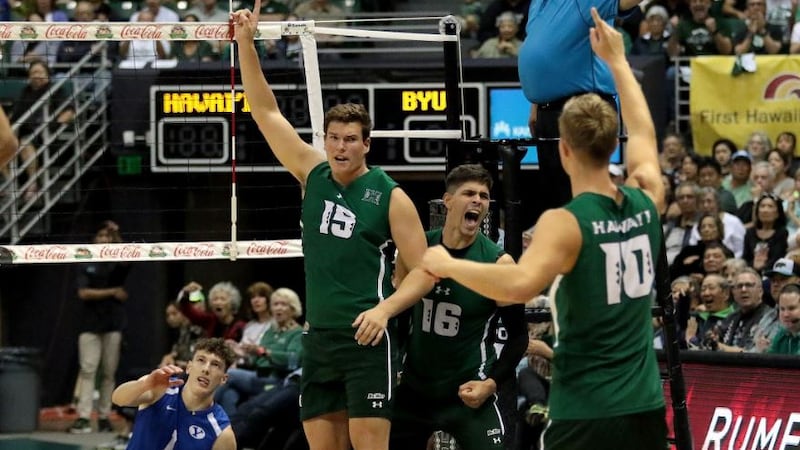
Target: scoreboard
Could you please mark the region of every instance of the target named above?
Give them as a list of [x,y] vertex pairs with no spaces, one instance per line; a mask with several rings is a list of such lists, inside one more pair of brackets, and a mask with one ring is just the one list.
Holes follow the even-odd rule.
[[[231,93],[230,85],[169,85],[150,86],[150,159],[152,172],[187,171],[193,172],[229,171],[233,152],[231,135],[235,133],[237,169],[258,172],[282,170],[250,115],[250,105],[240,85]],[[446,115],[450,104],[442,84],[428,83],[381,84],[339,84],[322,86],[323,111],[339,103],[361,103],[370,111],[374,130],[446,130]],[[404,137],[390,138],[373,138],[367,163],[389,170],[405,171],[444,170],[446,148],[443,140]],[[307,92],[305,85],[271,85],[283,114],[307,142],[311,143],[312,131]],[[468,138],[485,133],[487,108],[483,85],[479,83],[464,83],[462,93],[463,113],[461,117]]]

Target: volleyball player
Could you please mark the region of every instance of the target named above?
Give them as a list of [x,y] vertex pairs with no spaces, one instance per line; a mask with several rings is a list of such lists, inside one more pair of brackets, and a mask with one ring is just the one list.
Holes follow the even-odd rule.
[[[504,438],[509,425],[504,423],[498,402],[497,392],[502,384],[514,379],[516,367],[527,347],[528,338],[522,305],[501,304],[476,293],[451,280],[441,280],[437,283],[427,282],[428,291],[422,300],[402,296],[411,285],[413,278],[409,276],[398,289],[397,293],[371,310],[360,315],[354,325],[359,327],[356,336],[362,344],[374,344],[390,318],[413,302],[411,327],[392,425],[390,448],[394,450],[423,450],[433,431],[442,430],[454,436],[461,450],[504,449]],[[427,232],[428,245],[442,245],[455,257],[488,263],[513,264],[513,259],[480,231],[488,211],[492,179],[488,171],[479,165],[462,165],[451,170],[446,179],[446,191],[443,198],[447,210],[444,227]],[[507,333],[507,339],[498,360],[493,344],[499,318]]]
[[565,207],[544,212],[536,225],[530,246],[517,265],[482,264],[452,257],[442,246],[429,248],[420,267],[435,276],[452,279],[484,295],[502,301],[526,302],[562,275],[555,294],[554,315],[556,334],[553,377],[550,395],[550,421],[543,435],[544,450],[620,449],[659,450],[666,448],[666,431],[664,399],[652,341],[651,310],[656,259],[661,245],[659,217],[664,195],[659,168],[654,128],[645,99],[625,58],[622,37],[591,8],[595,26],[589,33],[593,51],[608,64],[619,92],[623,119],[628,127],[626,161],[630,175],[625,186],[616,186],[607,174],[610,157],[617,145],[618,124],[616,111],[597,94],[584,94],[568,100],[559,121],[560,136],[559,149],[560,161],[570,178],[573,198]]
[[188,376],[185,382],[178,376],[185,371],[176,365],[163,366],[136,380],[124,383],[114,390],[112,397],[114,403],[121,406],[135,406],[139,408],[127,450],[181,449],[202,450],[236,450],[236,440],[228,418],[222,407],[214,403],[214,393],[219,386],[227,381],[227,370],[235,361],[236,355],[221,338],[212,338],[197,341],[192,359],[188,363],[186,369]]
[[282,114],[261,69],[253,41],[258,22],[259,0],[253,10],[240,10],[233,14],[242,80],[253,117],[278,160],[303,185],[302,218],[307,308],[307,331],[303,337],[304,354],[301,387],[301,415],[305,433],[311,449],[349,449],[351,444],[355,450],[379,450],[388,448],[391,411],[397,372],[394,340],[388,335],[379,346],[360,346],[353,337],[352,323],[359,313],[372,307],[391,293],[392,264],[395,245],[406,266],[413,268],[418,264],[426,247],[424,232],[415,207],[405,192],[380,168],[367,166],[366,157],[370,149],[371,119],[363,105],[345,104],[332,107],[326,114],[324,124],[324,154],[302,140],[295,129]]

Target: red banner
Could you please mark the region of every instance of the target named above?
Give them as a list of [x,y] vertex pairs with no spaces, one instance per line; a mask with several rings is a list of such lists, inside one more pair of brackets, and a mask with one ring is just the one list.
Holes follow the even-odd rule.
[[[771,450],[800,449],[800,372],[796,369],[786,369],[706,365],[694,363],[683,363],[683,370],[686,384],[688,413],[695,450]],[[669,385],[665,382],[665,394],[668,406],[667,418],[669,429],[673,430]]]

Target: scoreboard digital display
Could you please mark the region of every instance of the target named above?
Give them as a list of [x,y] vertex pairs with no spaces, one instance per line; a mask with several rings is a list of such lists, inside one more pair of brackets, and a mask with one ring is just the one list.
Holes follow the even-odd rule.
[[[245,171],[271,171],[282,170],[250,115],[250,105],[240,85],[231,94],[230,85],[153,85],[150,90],[151,171],[156,172],[182,171],[209,172],[229,171],[233,151],[231,133],[235,130],[237,167]],[[443,86],[435,84],[340,84],[322,87],[323,111],[339,103],[363,103],[372,116],[374,130],[446,130],[447,98]],[[404,137],[373,138],[368,163],[389,170],[402,171],[443,170],[445,162],[445,144],[443,140]],[[311,143],[312,131],[306,87],[299,85],[272,85],[281,112],[305,140]],[[466,83],[464,87],[462,100],[465,110],[462,115],[467,137],[475,136],[485,129],[486,105],[482,85]]]

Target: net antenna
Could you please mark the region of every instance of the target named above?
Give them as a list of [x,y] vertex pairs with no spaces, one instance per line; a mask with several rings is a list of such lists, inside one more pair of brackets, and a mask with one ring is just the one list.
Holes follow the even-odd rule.
[[[457,140],[465,138],[465,126],[461,118],[463,111],[458,23],[451,15],[440,19],[439,33],[384,31],[324,25],[339,25],[329,21],[266,22],[259,24],[256,39],[279,39],[285,35],[299,35],[303,51],[303,67],[305,72],[312,129],[312,146],[324,152],[324,109],[317,48],[317,35],[367,39],[442,43],[445,51],[445,88],[449,105],[446,130],[372,130],[371,137],[378,138]],[[14,245],[0,246],[0,264],[47,264],[73,262],[77,260],[112,261],[221,260],[303,257],[300,239],[237,241],[238,224],[235,108],[233,108],[230,140],[233,145],[231,169],[231,239],[227,242],[167,242],[151,243]],[[122,41],[145,40],[187,41],[198,40],[234,40],[233,22],[222,22],[0,22],[0,30],[4,39],[27,41]],[[235,46],[232,46],[230,63],[231,81],[231,104],[235,99]],[[229,11],[234,7],[229,0]],[[156,60],[152,67],[160,66]]]

